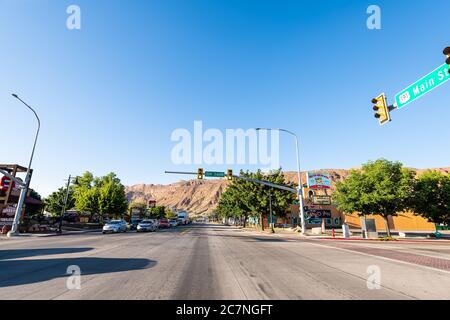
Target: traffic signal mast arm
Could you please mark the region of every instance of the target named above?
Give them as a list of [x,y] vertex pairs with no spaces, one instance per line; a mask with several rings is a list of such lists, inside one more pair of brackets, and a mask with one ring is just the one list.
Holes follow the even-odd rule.
[[[245,180],[251,182],[282,190],[291,192],[296,194],[298,193],[298,189],[292,188],[284,185],[280,185],[272,183],[267,181],[254,179],[242,176],[239,176],[233,175],[233,171],[229,169],[226,176],[228,180],[231,180],[232,178]],[[180,174],[197,175],[199,179],[203,178],[199,178],[201,173],[202,177],[203,177],[204,173],[203,169],[199,168],[197,172],[183,172],[169,171],[165,171],[165,173],[172,174]]]
[[298,193],[298,189],[292,188],[287,186],[275,184],[267,181],[254,179],[246,177],[240,176],[232,176],[235,178],[244,180],[255,183],[260,184],[274,188],[275,188],[291,192],[296,194]]

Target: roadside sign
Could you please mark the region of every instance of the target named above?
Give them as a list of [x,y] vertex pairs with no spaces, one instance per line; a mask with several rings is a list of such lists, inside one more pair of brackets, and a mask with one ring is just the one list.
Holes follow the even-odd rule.
[[330,218],[332,217],[332,213],[331,210],[323,210],[315,209],[305,208],[305,213],[307,218],[312,219]]
[[313,195],[312,200],[313,204],[316,205],[331,205],[331,197],[326,195]]
[[307,184],[308,188],[313,189],[330,189],[331,187],[331,179],[330,174],[326,173],[320,173],[308,172],[307,175]]
[[450,79],[450,74],[448,71],[449,65],[443,64],[436,69],[431,72],[408,87],[398,93],[395,97],[395,103],[397,108],[400,109],[431,91],[438,87]]
[[205,177],[212,177],[221,178],[225,177],[225,173],[223,172],[208,171],[204,171],[206,172],[204,173]]
[[[5,176],[3,176],[0,181],[0,186],[1,190],[5,191],[8,190],[9,187],[11,183],[11,179],[9,177]],[[14,190],[15,186],[15,182],[13,181],[12,181],[12,187]]]

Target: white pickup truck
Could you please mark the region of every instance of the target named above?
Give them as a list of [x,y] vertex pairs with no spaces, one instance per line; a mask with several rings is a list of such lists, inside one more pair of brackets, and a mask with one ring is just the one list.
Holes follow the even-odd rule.
[[178,219],[180,220],[182,225],[186,225],[190,223],[189,216],[188,212],[184,211],[179,211],[177,215],[178,215]]

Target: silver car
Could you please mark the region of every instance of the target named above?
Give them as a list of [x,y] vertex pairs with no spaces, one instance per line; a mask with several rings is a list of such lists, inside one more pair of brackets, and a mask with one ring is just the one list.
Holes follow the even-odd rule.
[[108,233],[112,233],[127,232],[128,227],[126,222],[123,220],[111,220],[104,225],[102,230],[103,234]]
[[155,231],[157,230],[157,227],[155,223],[152,222],[154,221],[148,220],[142,220],[137,226],[137,232]]

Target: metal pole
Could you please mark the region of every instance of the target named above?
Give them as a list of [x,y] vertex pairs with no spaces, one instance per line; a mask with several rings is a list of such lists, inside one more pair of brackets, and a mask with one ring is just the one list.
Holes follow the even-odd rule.
[[30,158],[29,163],[26,174],[25,182],[25,186],[22,187],[19,198],[11,231],[8,233],[8,237],[20,234],[18,231],[19,222],[22,211],[23,206],[29,186],[31,178],[31,166],[38,137],[40,129],[40,120],[37,114],[34,109],[27,104],[15,94],[11,95],[20,101],[33,112],[38,122],[38,125],[34,141],[32,152]]
[[298,136],[294,133],[290,131],[285,129],[261,128],[256,128],[257,132],[259,130],[276,130],[285,132],[290,134],[295,137],[296,145],[296,153],[297,163],[298,185],[298,191],[297,191],[299,202],[299,213],[301,221],[301,232],[304,236],[306,234],[306,230],[305,215],[304,211],[303,190],[303,185],[301,177],[300,164],[300,160],[299,141]]
[[303,185],[301,177],[300,164],[299,142],[298,139],[297,135],[291,132],[288,133],[290,133],[295,137],[296,143],[297,164],[298,177],[299,185],[298,190],[298,194],[300,210],[299,210],[301,221],[301,232],[304,236],[306,233],[306,227],[304,210],[303,193]]
[[273,219],[272,210],[272,199],[271,201],[272,197],[271,191],[269,188],[269,202],[270,218],[270,223],[271,233],[274,233]]
[[66,192],[63,206],[60,217],[58,232],[60,234],[62,234],[62,228],[63,218],[65,214],[66,207],[68,199],[69,190],[71,179],[71,175],[69,175],[67,184],[66,188]]

